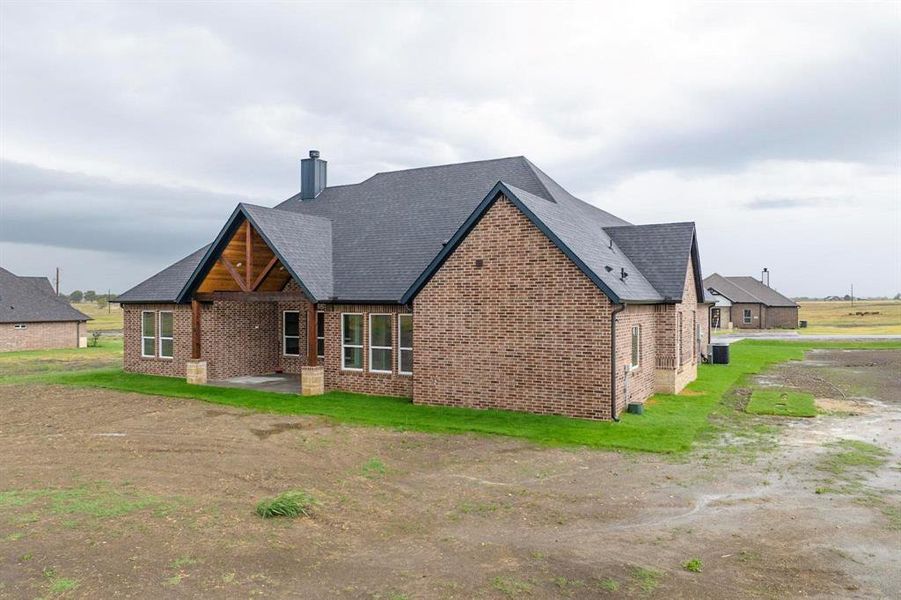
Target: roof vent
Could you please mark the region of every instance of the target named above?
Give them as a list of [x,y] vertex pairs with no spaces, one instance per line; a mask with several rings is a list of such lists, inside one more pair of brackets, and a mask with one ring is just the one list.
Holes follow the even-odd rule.
[[309,158],[301,159],[301,200],[311,200],[316,198],[325,188],[327,184],[327,161],[321,160],[319,150],[309,150]]
[[624,268],[621,268],[621,271],[620,278],[623,282],[627,278],[629,274],[626,272]]

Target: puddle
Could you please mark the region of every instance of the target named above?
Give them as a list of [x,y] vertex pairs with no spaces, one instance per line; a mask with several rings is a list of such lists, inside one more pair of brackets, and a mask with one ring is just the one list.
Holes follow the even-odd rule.
[[257,438],[262,440],[286,431],[297,430],[301,430],[310,428],[310,424],[299,422],[301,423],[279,423],[273,424],[269,429],[249,429]]

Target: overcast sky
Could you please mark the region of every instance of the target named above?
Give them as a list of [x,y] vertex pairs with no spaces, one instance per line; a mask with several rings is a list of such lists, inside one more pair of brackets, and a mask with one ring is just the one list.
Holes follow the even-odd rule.
[[895,295],[901,284],[901,4],[751,4],[451,4],[66,3],[9,2],[0,2],[0,265],[22,275],[49,275],[60,266],[63,292],[89,288],[121,292],[211,240],[240,200],[271,206],[299,190],[299,159],[314,147],[329,161],[329,184],[356,183],[379,171],[524,154],[577,196],[635,223],[696,220],[704,274],[755,275],[769,266],[773,286],[790,295],[844,294],[853,282],[858,295]]

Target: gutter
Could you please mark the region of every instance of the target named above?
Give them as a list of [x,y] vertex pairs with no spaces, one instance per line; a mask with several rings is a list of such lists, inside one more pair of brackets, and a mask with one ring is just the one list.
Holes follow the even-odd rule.
[[625,304],[619,304],[611,313],[611,350],[610,354],[611,358],[610,389],[611,402],[610,411],[612,420],[616,422],[620,420],[616,414],[616,374],[617,370],[616,365],[616,316],[625,309]]

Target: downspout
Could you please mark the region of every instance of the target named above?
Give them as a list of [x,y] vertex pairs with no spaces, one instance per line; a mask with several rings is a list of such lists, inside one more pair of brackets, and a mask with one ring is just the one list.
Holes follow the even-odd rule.
[[612,420],[616,422],[620,420],[616,414],[616,375],[617,371],[616,350],[616,318],[618,314],[625,309],[625,304],[619,304],[611,313],[611,324],[610,328],[611,334],[611,350],[610,354],[611,358],[610,389],[611,402],[610,411]]

